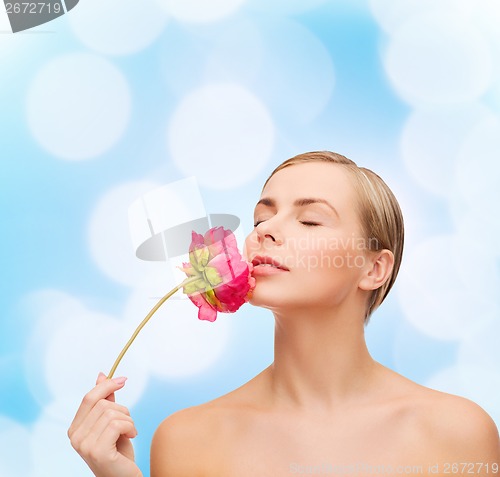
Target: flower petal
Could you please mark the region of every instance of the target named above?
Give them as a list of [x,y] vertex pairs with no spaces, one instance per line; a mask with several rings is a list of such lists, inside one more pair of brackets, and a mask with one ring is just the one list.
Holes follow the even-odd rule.
[[193,293],[195,294],[188,295],[190,299],[199,309],[198,314],[198,318],[202,320],[215,321],[217,314],[217,310],[207,302],[205,298],[203,293]]
[[203,235],[199,234],[194,231],[192,231],[192,241],[189,248],[189,252],[192,252],[194,249],[203,247],[205,245]]
[[193,231],[190,247],[190,263],[183,263],[184,268],[178,267],[189,277],[198,277],[198,279],[184,286],[184,291],[199,309],[198,318],[210,321],[215,321],[218,311],[231,313],[235,311],[250,298],[255,285],[255,279],[251,274],[253,267],[250,263],[243,259],[237,247],[236,239],[231,230],[227,230],[222,227],[213,227],[202,236]]

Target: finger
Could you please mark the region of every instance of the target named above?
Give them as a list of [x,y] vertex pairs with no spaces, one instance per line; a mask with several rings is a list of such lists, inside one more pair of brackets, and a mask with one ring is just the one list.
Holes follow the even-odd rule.
[[87,417],[82,423],[80,427],[81,430],[89,429],[93,427],[97,421],[108,416],[117,416],[120,414],[124,416],[130,417],[130,412],[126,407],[116,403],[101,399],[92,409],[87,416]]
[[104,442],[117,442],[121,435],[131,439],[138,435],[137,430],[133,421],[121,420],[113,420],[106,427],[101,435],[97,441],[101,440]]
[[[107,379],[106,375],[102,372],[100,372],[96,381],[96,385],[99,384]],[[115,402],[115,394],[113,393],[106,397],[106,398],[108,401]]]
[[102,449],[105,452],[111,450],[116,450],[116,444],[121,435],[122,435],[128,438],[133,438],[138,434],[134,424],[132,422],[124,420],[112,420],[109,424],[103,431],[100,436],[96,439],[95,444],[96,448]]
[[102,382],[106,379],[106,375],[101,371],[102,372],[99,372],[96,382],[96,385],[100,383],[101,382]]
[[67,434],[70,434],[74,429],[78,428],[82,421],[84,420],[91,410],[100,399],[105,399],[109,398],[111,394],[120,389],[124,386],[126,378],[122,377],[110,379],[103,380],[85,395],[69,429]]
[[93,434],[95,440],[99,439],[101,435],[105,432],[106,428],[110,426],[112,427],[118,424],[114,421],[123,421],[131,423],[136,433],[131,435],[127,437],[134,437],[137,433],[133,419],[128,415],[113,409],[108,409],[103,413],[90,430],[89,434]]
[[[100,372],[96,381],[96,385],[99,384],[107,379],[106,375],[104,373]],[[113,402],[115,402],[115,395],[116,394],[112,393],[110,395],[106,397],[107,400]]]
[[76,429],[72,433],[68,433],[72,445],[77,451],[81,450],[83,442],[94,442],[104,429],[108,423],[114,419],[122,419],[129,420],[133,422],[129,411],[126,407],[116,403],[107,401],[106,399],[100,399],[90,411],[86,417]]
[[90,433],[95,424],[104,417],[111,415],[116,415],[121,414],[130,417],[130,412],[126,407],[116,403],[108,401],[105,399],[100,399],[83,420],[75,431],[74,440],[79,441],[83,439],[86,435]]

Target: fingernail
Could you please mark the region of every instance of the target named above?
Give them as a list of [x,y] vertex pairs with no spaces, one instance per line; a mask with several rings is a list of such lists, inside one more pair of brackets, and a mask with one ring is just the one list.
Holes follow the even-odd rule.
[[127,377],[116,377],[118,378],[113,378],[112,381],[113,381],[117,384],[120,385],[124,384],[127,379]]
[[98,375],[98,378],[102,376],[106,376],[105,375],[101,370]]

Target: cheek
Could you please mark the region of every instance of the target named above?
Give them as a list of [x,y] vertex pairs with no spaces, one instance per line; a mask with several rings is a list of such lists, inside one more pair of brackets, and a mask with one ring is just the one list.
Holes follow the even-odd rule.
[[303,274],[304,281],[316,287],[321,282],[328,283],[332,285],[338,282],[350,286],[352,281],[357,279],[360,271],[363,267],[365,262],[364,256],[351,248],[327,247],[319,249],[312,249],[308,251],[300,251],[297,256],[300,269]]
[[[335,306],[344,301],[357,287],[357,283],[359,280],[359,269],[354,266],[354,254],[352,250],[339,249],[335,250],[324,249],[314,251],[307,256],[308,263],[304,269],[300,270],[300,292],[302,295],[302,301],[309,302],[313,306],[317,303],[321,303],[328,306]],[[294,284],[289,288],[297,292]]]
[[330,272],[334,269],[341,270],[346,266],[349,256],[348,251],[337,246],[335,241],[331,241],[326,243],[323,241],[320,245],[310,244],[306,247],[298,248],[296,251],[297,263],[299,267],[308,271],[321,273],[326,272]]

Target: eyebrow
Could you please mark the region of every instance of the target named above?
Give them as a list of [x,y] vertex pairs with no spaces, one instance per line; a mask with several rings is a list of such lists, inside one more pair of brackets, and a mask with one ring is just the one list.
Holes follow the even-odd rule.
[[[302,207],[313,204],[317,203],[321,203],[326,205],[335,213],[338,218],[340,216],[334,206],[324,199],[320,198],[299,198],[294,201],[293,205],[296,207]],[[270,207],[276,207],[276,202],[273,198],[264,197],[257,202],[256,207],[259,205],[262,205]]]

